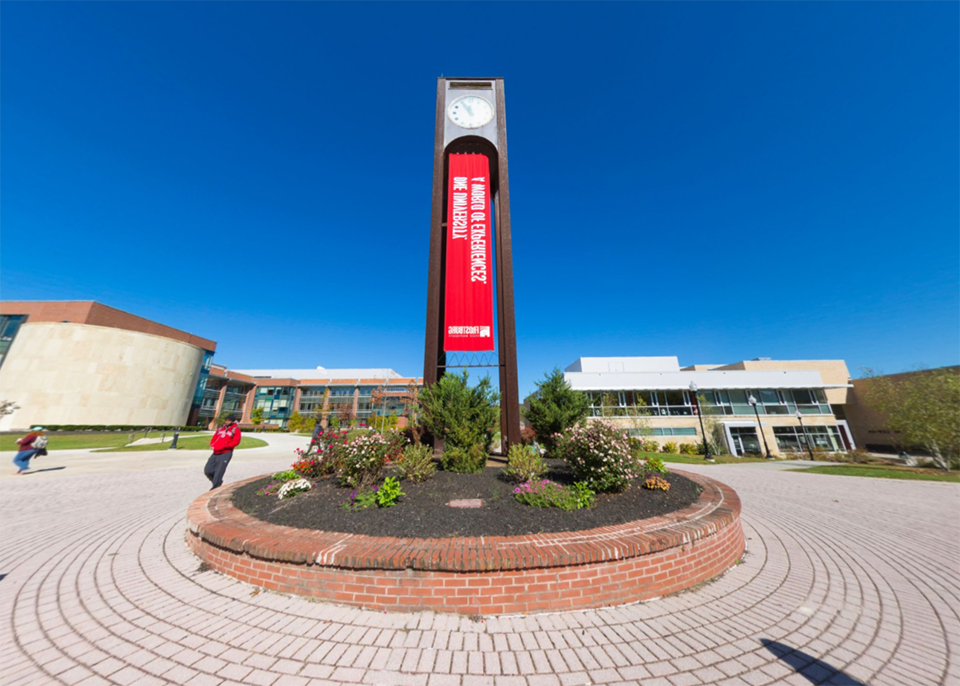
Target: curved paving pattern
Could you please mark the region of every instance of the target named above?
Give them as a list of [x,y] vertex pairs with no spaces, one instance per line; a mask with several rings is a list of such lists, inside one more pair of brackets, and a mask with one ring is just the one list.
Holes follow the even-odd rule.
[[[742,563],[718,580],[699,589],[644,604],[566,613],[473,619],[432,613],[390,614],[342,607],[264,592],[201,568],[184,544],[184,512],[206,483],[197,468],[45,479],[43,473],[2,481],[0,566],[0,680],[4,684],[218,684],[283,685],[340,683],[523,686],[623,683],[647,686],[809,684],[914,686],[960,684],[960,488],[953,484],[883,481],[782,472],[745,465],[698,468],[735,488],[743,501],[742,520],[749,550]],[[230,477],[237,480],[285,466],[287,460],[232,465]]]

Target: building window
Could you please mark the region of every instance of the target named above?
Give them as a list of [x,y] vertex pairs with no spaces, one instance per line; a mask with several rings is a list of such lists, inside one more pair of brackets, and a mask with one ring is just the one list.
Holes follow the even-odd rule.
[[802,452],[806,450],[808,440],[813,450],[824,450],[832,452],[841,452],[845,450],[837,426],[787,426],[787,427],[773,427],[774,434],[781,452]]
[[26,319],[27,315],[0,315],[0,363],[1,365],[21,325]]

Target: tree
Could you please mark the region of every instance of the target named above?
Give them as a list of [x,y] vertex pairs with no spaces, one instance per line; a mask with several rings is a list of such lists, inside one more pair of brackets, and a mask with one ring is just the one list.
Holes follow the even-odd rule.
[[482,378],[476,387],[468,386],[468,372],[464,369],[461,374],[445,374],[434,384],[422,390],[419,395],[420,408],[424,424],[435,437],[443,439],[452,446],[464,450],[479,446],[486,450],[499,423],[499,393],[493,389],[489,376]]
[[[371,416],[374,424],[374,428],[377,428],[377,424],[379,424],[379,430],[383,431],[383,423],[382,416],[385,409],[387,395],[383,386],[379,386],[371,392],[371,402],[373,409]],[[381,410],[378,417],[377,406],[381,405]]]
[[407,416],[409,417],[409,426],[412,438],[415,445],[420,445],[422,434],[421,428],[418,422],[418,415],[417,411],[419,407],[421,387],[414,382],[407,386],[406,392],[401,400],[405,408]]
[[346,402],[340,402],[335,404],[334,412],[338,421],[338,426],[342,426],[347,427],[352,426],[355,419],[355,415],[352,398]]
[[[721,409],[708,399],[702,391],[696,394],[697,409],[701,415],[705,434],[712,455],[723,455],[729,453],[724,426],[717,421],[716,417],[722,414]],[[702,447],[702,436],[700,446]]]
[[883,376],[870,369],[863,370],[868,381],[864,386],[864,401],[886,418],[888,429],[899,434],[904,447],[919,447],[929,452],[940,467],[946,469],[960,464],[960,368],[950,367],[941,369],[923,370],[897,376]]
[[263,408],[256,408],[251,411],[250,419],[251,417],[251,423],[258,427],[263,423]]
[[297,433],[303,430],[305,421],[302,415],[297,410],[290,415],[287,424],[287,429],[291,432]]
[[525,413],[526,422],[534,429],[539,440],[550,454],[556,447],[555,435],[578,423],[586,417],[589,407],[589,400],[585,393],[573,389],[567,381],[559,367],[555,367],[552,372],[545,374],[544,380],[536,383],[537,391],[529,400],[529,406]]

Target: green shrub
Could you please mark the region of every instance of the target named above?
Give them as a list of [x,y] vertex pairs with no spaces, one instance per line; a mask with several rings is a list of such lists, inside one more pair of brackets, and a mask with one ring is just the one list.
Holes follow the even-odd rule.
[[642,450],[645,452],[650,452],[655,453],[660,451],[660,445],[658,441],[650,439],[643,439],[643,445]]
[[395,505],[400,496],[406,495],[401,489],[398,479],[388,476],[376,491],[376,499],[378,507],[384,508]]
[[548,469],[541,455],[531,446],[514,444],[509,448],[507,464],[504,470],[504,475],[511,480],[518,483],[538,479],[547,473]]
[[524,417],[534,431],[539,441],[547,450],[548,454],[554,456],[559,436],[569,428],[580,422],[587,414],[589,407],[589,399],[583,392],[572,389],[559,368],[555,367],[553,371],[546,375],[543,381],[536,383],[537,391],[530,399]]
[[674,442],[668,442],[663,445],[661,451],[666,454],[679,454],[679,449],[678,444]]
[[377,505],[377,490],[371,486],[364,489],[359,489],[351,493],[343,500],[338,503],[341,508],[357,511],[366,509]]
[[701,454],[701,449],[697,444],[691,443],[684,443],[679,446],[680,453],[686,455],[697,455]]
[[301,474],[293,469],[285,471],[276,473],[271,478],[276,482],[284,482],[291,481],[296,479],[301,478]]
[[444,470],[457,473],[480,473],[485,468],[488,457],[486,449],[479,445],[475,445],[468,449],[464,449],[456,446],[446,447],[440,459]]
[[485,376],[475,387],[468,386],[468,374],[465,369],[461,374],[446,374],[435,383],[420,391],[419,399],[421,412],[420,416],[425,426],[434,437],[444,439],[446,449],[453,447],[468,451],[479,445],[484,454],[501,419],[498,404],[499,394],[492,389],[490,378]]
[[565,432],[558,443],[558,450],[570,467],[576,481],[582,482],[592,490],[598,492],[623,490],[640,469],[639,461],[631,451],[624,431],[609,421],[600,420],[572,427]]
[[437,469],[433,459],[433,451],[428,445],[416,445],[412,444],[405,447],[402,455],[395,463],[401,478],[419,483],[431,478]]
[[647,473],[652,473],[667,474],[669,471],[661,459],[653,457],[648,459],[643,467]]
[[341,484],[360,490],[376,481],[382,472],[388,446],[387,442],[380,434],[370,433],[359,436],[337,450],[339,457],[338,479]]
[[577,482],[568,488],[556,483],[544,479],[526,481],[515,488],[513,492],[516,500],[523,504],[534,507],[555,507],[565,510],[574,510],[592,506],[594,499],[594,492],[585,484]]

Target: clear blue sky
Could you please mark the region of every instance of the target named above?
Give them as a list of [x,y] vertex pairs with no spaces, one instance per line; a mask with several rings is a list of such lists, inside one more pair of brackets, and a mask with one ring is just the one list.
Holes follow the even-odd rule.
[[682,364],[730,362],[757,357],[845,359],[855,376],[864,365],[891,372],[960,362],[958,3],[335,4],[331,3],[4,3],[3,8],[0,72],[2,79],[2,298],[7,299],[93,299],[218,341],[217,361],[233,367],[391,367],[406,375],[422,374],[436,76],[500,75],[506,79],[521,395],[553,365],[565,366],[581,355],[678,355]]

